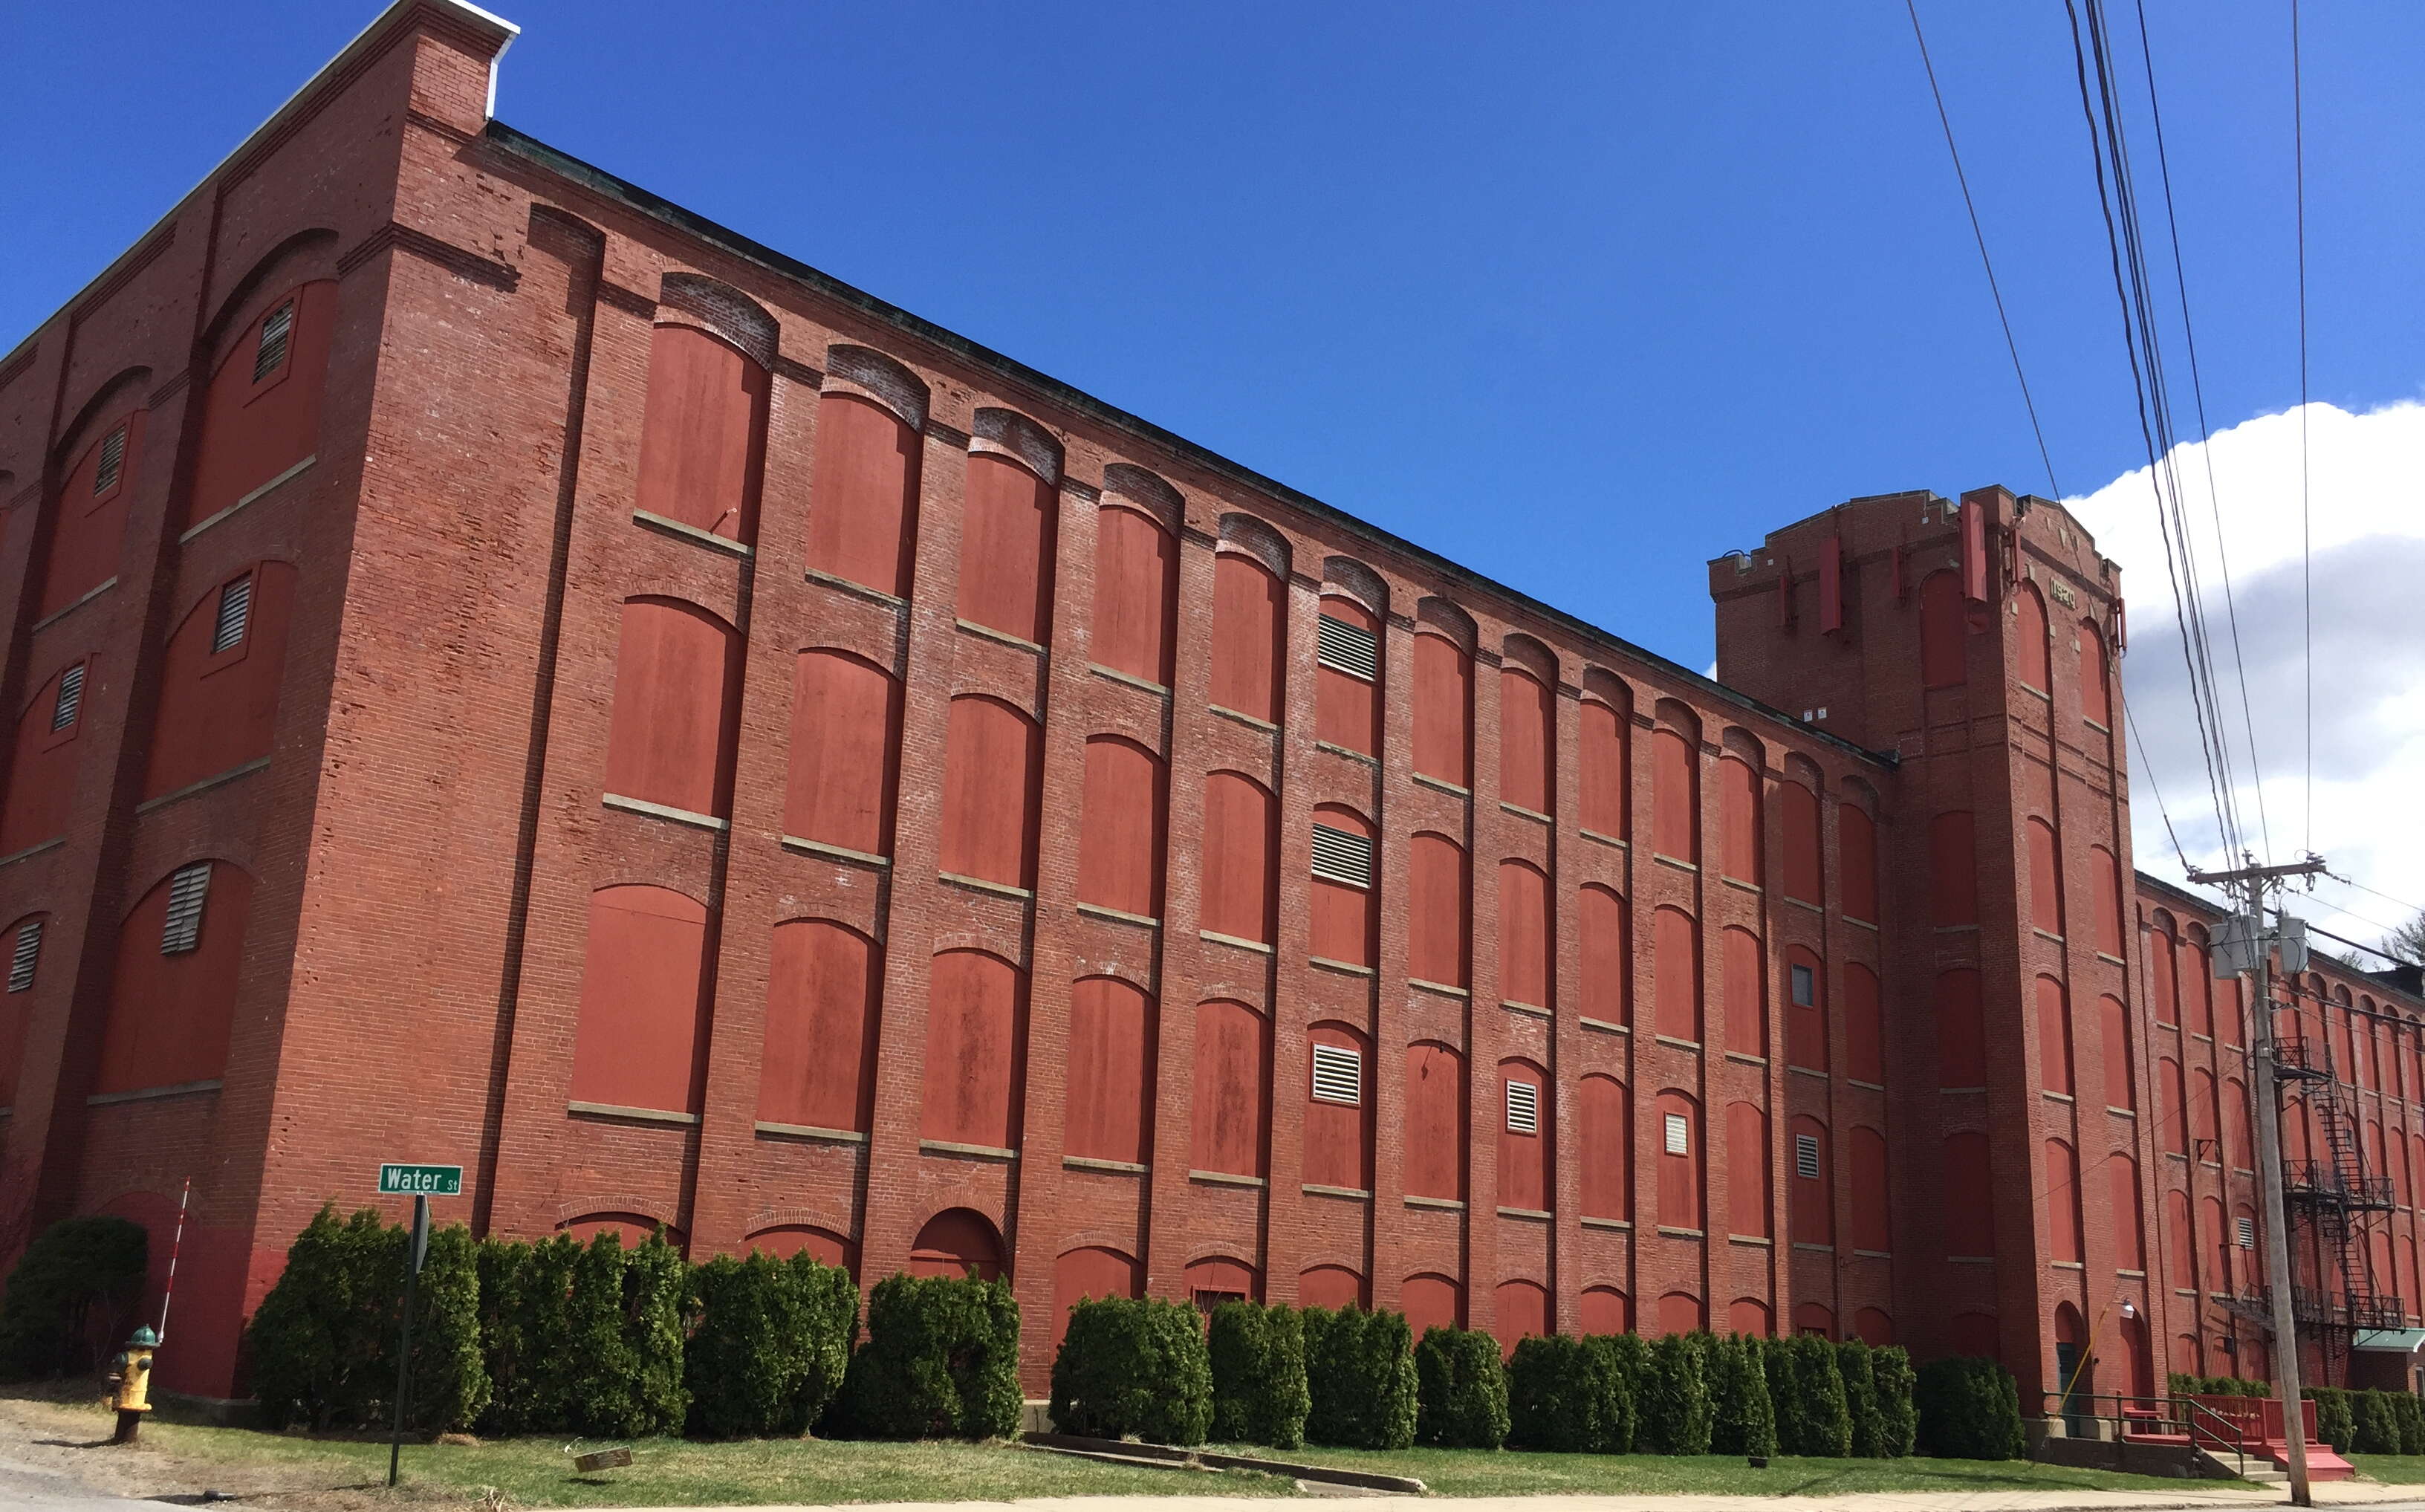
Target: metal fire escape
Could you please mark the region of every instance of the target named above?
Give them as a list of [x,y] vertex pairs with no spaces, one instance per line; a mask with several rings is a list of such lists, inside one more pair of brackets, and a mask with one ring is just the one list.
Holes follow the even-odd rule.
[[[2294,1232],[2303,1228],[2316,1235],[2319,1264],[2339,1284],[2293,1288],[2293,1316],[2302,1328],[2313,1328],[2328,1361],[2345,1358],[2355,1331],[2401,1327],[2403,1304],[2373,1277],[2369,1238],[2383,1215],[2395,1208],[2390,1177],[2366,1171],[2359,1114],[2353,1088],[2337,1075],[2328,1016],[2320,1034],[2309,1036],[2300,1021],[2298,1032],[2276,1040],[2277,1074],[2286,1107],[2304,1102],[2323,1149],[2305,1160],[2284,1162],[2284,1204]],[[2332,1005],[2319,1004],[2320,1012],[2329,1016]]]

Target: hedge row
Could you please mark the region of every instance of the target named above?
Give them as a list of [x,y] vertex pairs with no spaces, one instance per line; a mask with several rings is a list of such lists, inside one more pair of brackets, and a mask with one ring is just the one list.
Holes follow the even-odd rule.
[[[868,1341],[854,1352],[859,1294],[848,1274],[801,1254],[783,1261],[760,1253],[691,1264],[659,1233],[629,1250],[611,1231],[585,1244],[563,1234],[539,1243],[474,1239],[457,1225],[433,1231],[416,1295],[410,1423],[424,1434],[477,1427],[483,1433],[630,1438],[688,1432],[701,1437],[796,1436],[812,1426],[876,1438],[992,1437],[1016,1432],[1021,1403],[1017,1373],[1019,1310],[1002,1283],[895,1277],[877,1286],[868,1301]],[[391,1416],[408,1235],[368,1208],[345,1220],[326,1206],[291,1246],[283,1274],[256,1311],[247,1336],[255,1388],[268,1424],[345,1429],[382,1426]]]
[[133,1330],[148,1264],[148,1236],[142,1226],[119,1216],[94,1215],[70,1218],[51,1225],[32,1241],[10,1272],[5,1297],[0,1299],[0,1380],[17,1380],[97,1372],[103,1359]]
[[[1410,1346],[1405,1320],[1398,1313],[1225,1303],[1202,1328],[1183,1305],[1157,1300],[1084,1300],[1074,1309],[1053,1368],[1052,1419],[1060,1431],[1186,1445],[1215,1439],[1293,1449],[1305,1442],[1353,1448],[1512,1447],[1556,1452],[1900,1456],[1914,1451],[1917,1378],[1903,1351],[1813,1338],[1772,1340],[1695,1332],[1647,1342],[1637,1336],[1528,1336],[1502,1364],[1498,1342],[1486,1333],[1435,1327]],[[2009,1439],[2018,1452],[2017,1399],[2009,1377],[1986,1364],[2001,1386],[1988,1396],[2013,1410]],[[1972,1441],[2006,1441],[1973,1430]]]
[[2425,1402],[2408,1391],[2313,1387],[2305,1389],[2304,1395],[2317,1404],[2318,1436],[2340,1454],[2425,1455]]

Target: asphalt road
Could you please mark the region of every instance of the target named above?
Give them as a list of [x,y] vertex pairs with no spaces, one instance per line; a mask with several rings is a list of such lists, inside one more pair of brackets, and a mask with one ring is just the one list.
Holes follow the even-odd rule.
[[43,1512],[122,1512],[131,1507],[157,1507],[170,1504],[132,1499],[90,1488],[55,1470],[26,1463],[0,1446],[0,1509],[40,1509]]

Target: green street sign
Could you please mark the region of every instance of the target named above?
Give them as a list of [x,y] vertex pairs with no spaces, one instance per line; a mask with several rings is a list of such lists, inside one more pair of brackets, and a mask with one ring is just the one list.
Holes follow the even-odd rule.
[[462,1166],[451,1165],[405,1164],[384,1164],[380,1168],[377,1191],[382,1195],[458,1196],[462,1190]]

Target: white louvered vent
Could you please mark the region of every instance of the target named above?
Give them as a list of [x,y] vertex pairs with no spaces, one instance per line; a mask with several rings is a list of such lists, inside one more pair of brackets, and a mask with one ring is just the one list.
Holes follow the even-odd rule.
[[285,361],[289,347],[294,314],[294,303],[290,299],[265,318],[261,329],[253,370],[253,382],[258,383],[275,372]]
[[1529,1082],[1510,1079],[1505,1083],[1506,1128],[1509,1133],[1523,1134],[1537,1134],[1539,1119],[1539,1086]]
[[111,432],[103,442],[92,491],[95,497],[107,493],[117,485],[121,474],[128,429],[122,425]]
[[199,861],[179,869],[171,877],[168,908],[161,939],[161,954],[169,955],[190,952],[198,947],[211,873],[211,861]]
[[1817,1181],[1821,1175],[1821,1161],[1818,1138],[1808,1134],[1795,1134],[1795,1166],[1797,1178]]
[[1314,877],[1362,890],[1372,889],[1373,873],[1373,843],[1369,839],[1318,823],[1312,826],[1311,870]]
[[1376,682],[1378,673],[1377,639],[1372,632],[1326,614],[1318,617],[1317,663],[1366,682]]
[[40,919],[24,924],[17,932],[8,976],[7,992],[13,993],[27,991],[33,986],[38,967],[42,927]]
[[1350,1105],[1361,1105],[1361,1056],[1356,1050],[1316,1043],[1312,1048],[1312,1098],[1316,1101]]
[[86,674],[86,664],[79,663],[67,668],[60,677],[50,727],[53,732],[64,730],[76,723],[80,710],[81,695]]
[[1682,1156],[1690,1154],[1689,1133],[1689,1122],[1685,1115],[1670,1113],[1664,1116],[1664,1150],[1667,1154]]
[[212,642],[212,654],[217,654],[232,650],[242,643],[247,633],[253,584],[249,573],[222,587],[220,594]]
[[2238,1247],[2252,1250],[2256,1247],[2256,1227],[2254,1218],[2244,1215],[2235,1217],[2236,1234]]

